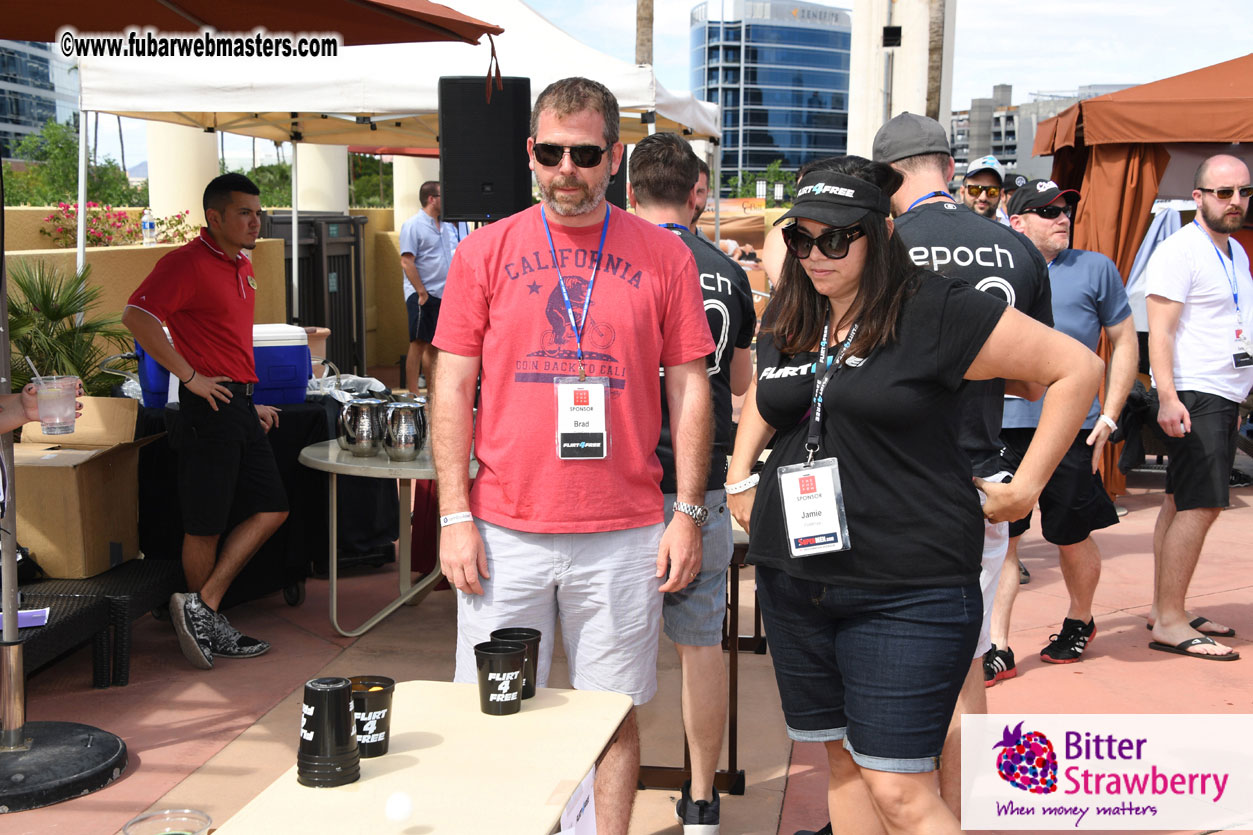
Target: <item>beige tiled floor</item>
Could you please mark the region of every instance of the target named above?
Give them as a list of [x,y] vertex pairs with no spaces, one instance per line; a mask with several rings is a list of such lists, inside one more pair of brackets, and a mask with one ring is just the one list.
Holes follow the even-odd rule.
[[[306,604],[292,609],[276,594],[229,612],[242,630],[274,641],[275,649],[262,659],[220,663],[215,671],[195,671],[182,659],[168,624],[146,617],[136,622],[130,686],[99,691],[90,689],[90,653],[81,650],[31,677],[28,688],[28,718],[81,721],[123,736],[132,757],[124,778],[100,792],[47,808],[0,817],[0,832],[113,835],[127,819],[148,808],[186,805],[205,809],[222,822],[292,763],[295,751],[299,690],[304,681],[319,674],[377,672],[399,678],[450,679],[455,624],[450,592],[434,593],[418,607],[404,608],[359,640],[336,636],[327,619],[325,581],[309,580]],[[1253,713],[1253,619],[1249,606],[1253,585],[1253,488],[1233,492],[1233,505],[1214,526],[1193,583],[1190,606],[1238,629],[1234,644],[1249,657],[1228,665],[1200,662],[1148,651],[1144,619],[1152,590],[1151,532],[1160,498],[1161,476],[1132,475],[1132,494],[1119,500],[1132,511],[1118,527],[1096,534],[1105,559],[1096,603],[1099,634],[1082,663],[1059,668],[1042,664],[1035,654],[1057,627],[1066,602],[1054,550],[1032,533],[1023,540],[1022,556],[1034,576],[1016,606],[1013,638],[1021,673],[988,692],[992,712]],[[825,822],[823,755],[815,746],[791,746],[786,739],[768,656],[741,655],[739,758],[748,778],[745,796],[725,798],[723,835],[791,835],[798,827],[815,828]],[[677,660],[671,647],[661,647],[659,697],[641,710],[644,763],[651,765],[681,764]],[[351,623],[380,605],[394,588],[394,567],[347,578],[344,622]],[[643,791],[638,797],[631,835],[677,835],[671,791]],[[751,606],[751,580],[745,577],[742,599]],[[559,664],[552,685],[562,684]]]

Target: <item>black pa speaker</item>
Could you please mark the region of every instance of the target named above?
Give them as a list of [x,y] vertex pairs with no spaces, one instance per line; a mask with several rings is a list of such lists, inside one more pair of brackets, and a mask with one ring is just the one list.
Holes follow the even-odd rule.
[[439,137],[442,220],[450,222],[467,221],[495,221],[532,205],[531,176],[526,148],[531,107],[530,78],[504,77],[503,90],[492,87],[490,104],[487,99],[484,77],[440,77],[439,82]]

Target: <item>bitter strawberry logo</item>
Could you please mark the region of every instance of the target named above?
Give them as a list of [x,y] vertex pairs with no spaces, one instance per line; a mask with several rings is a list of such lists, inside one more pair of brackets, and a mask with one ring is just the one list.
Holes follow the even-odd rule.
[[801,494],[811,494],[817,492],[816,482],[816,478],[811,475],[809,476],[802,476],[799,480],[799,490]]
[[588,390],[576,390],[574,393],[574,405],[579,406],[585,406],[590,405],[589,394]]
[[1044,734],[1036,730],[1022,734],[1023,721],[1012,730],[1005,726],[1002,740],[993,747],[1001,749],[996,762],[997,771],[1002,779],[1021,790],[1036,794],[1048,794],[1057,791],[1057,759],[1053,745]]

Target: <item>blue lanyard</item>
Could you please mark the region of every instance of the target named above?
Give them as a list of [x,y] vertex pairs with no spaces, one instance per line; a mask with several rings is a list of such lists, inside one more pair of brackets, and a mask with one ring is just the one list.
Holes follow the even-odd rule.
[[681,223],[658,223],[657,225],[664,229],[681,229],[685,232],[691,232],[692,230],[688,228]]
[[806,447],[808,454],[808,463],[812,464],[815,453],[818,451],[821,437],[820,428],[823,416],[823,398],[825,391],[833,376],[843,365],[843,360],[857,333],[860,322],[854,322],[832,363],[827,365],[827,356],[830,332],[830,320],[828,319],[823,331],[818,360],[815,364],[815,382]]
[[[1213,239],[1206,235],[1207,238],[1213,247],[1222,267],[1224,274],[1228,279],[1234,302],[1236,309],[1238,320],[1240,315],[1240,306],[1238,296],[1238,281],[1234,261],[1234,255],[1230,258],[1232,265],[1230,274],[1227,269],[1227,264]],[[1193,219],[1193,223],[1201,230],[1201,227],[1197,220]],[[1230,251],[1230,243],[1228,247]]]
[[586,322],[596,276],[605,244],[610,215],[609,205],[607,201],[602,232],[591,275],[589,279],[580,321],[576,322],[564,278],[561,273],[550,228],[547,223],[544,207],[541,203],[541,217],[547,236],[553,265],[558,275],[559,282],[569,322],[576,337],[576,345],[580,380],[585,380],[586,376],[583,364],[583,354],[581,344],[583,326]]
[[934,197],[944,197],[953,202],[956,202],[948,192],[937,190],[924,195],[915,200],[906,210],[906,213],[916,207],[921,203]]

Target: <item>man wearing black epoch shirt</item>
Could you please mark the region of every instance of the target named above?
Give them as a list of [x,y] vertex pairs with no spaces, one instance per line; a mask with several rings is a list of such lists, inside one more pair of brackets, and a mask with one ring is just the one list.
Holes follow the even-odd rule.
[[[750,347],[756,324],[750,284],[743,270],[709,241],[692,233],[687,226],[697,199],[699,162],[687,142],[674,133],[657,133],[638,143],[630,159],[628,197],[638,216],[673,231],[693,253],[700,279],[705,311],[716,349],[706,359],[712,398],[715,431],[705,501],[709,519],[702,529],[702,562],[699,577],[679,592],[667,592],[663,604],[663,629],[675,644],[682,667],[682,715],[691,753],[691,781],[683,787],[676,811],[687,833],[715,833],[719,824],[719,797],[713,786],[728,705],[721,645],[727,569],[732,553],[731,517],[727,509],[724,487],[731,436],[732,395],[744,394],[753,379]],[[657,454],[663,468],[662,490],[666,495],[664,506],[669,519],[676,489],[674,454],[667,407],[663,397],[661,431]]]
[[[1046,262],[1026,237],[988,219],[953,201],[946,188],[955,166],[944,129],[936,120],[904,112],[886,123],[876,134],[873,145],[874,161],[889,163],[904,176],[904,183],[891,199],[896,228],[914,263],[946,275],[959,277],[1047,325],[1052,325],[1051,296]],[[989,626],[993,598],[1008,544],[1008,523],[985,524],[984,553],[980,581],[983,592],[984,620],[977,651],[959,698],[942,757],[941,791],[950,808],[960,817],[960,715],[987,713],[981,656],[990,648]],[[1000,476],[999,440],[1006,381],[999,380],[965,382],[962,401],[961,446],[970,454],[973,476],[988,479]],[[1009,392],[1038,400],[1043,391],[1012,387]]]

